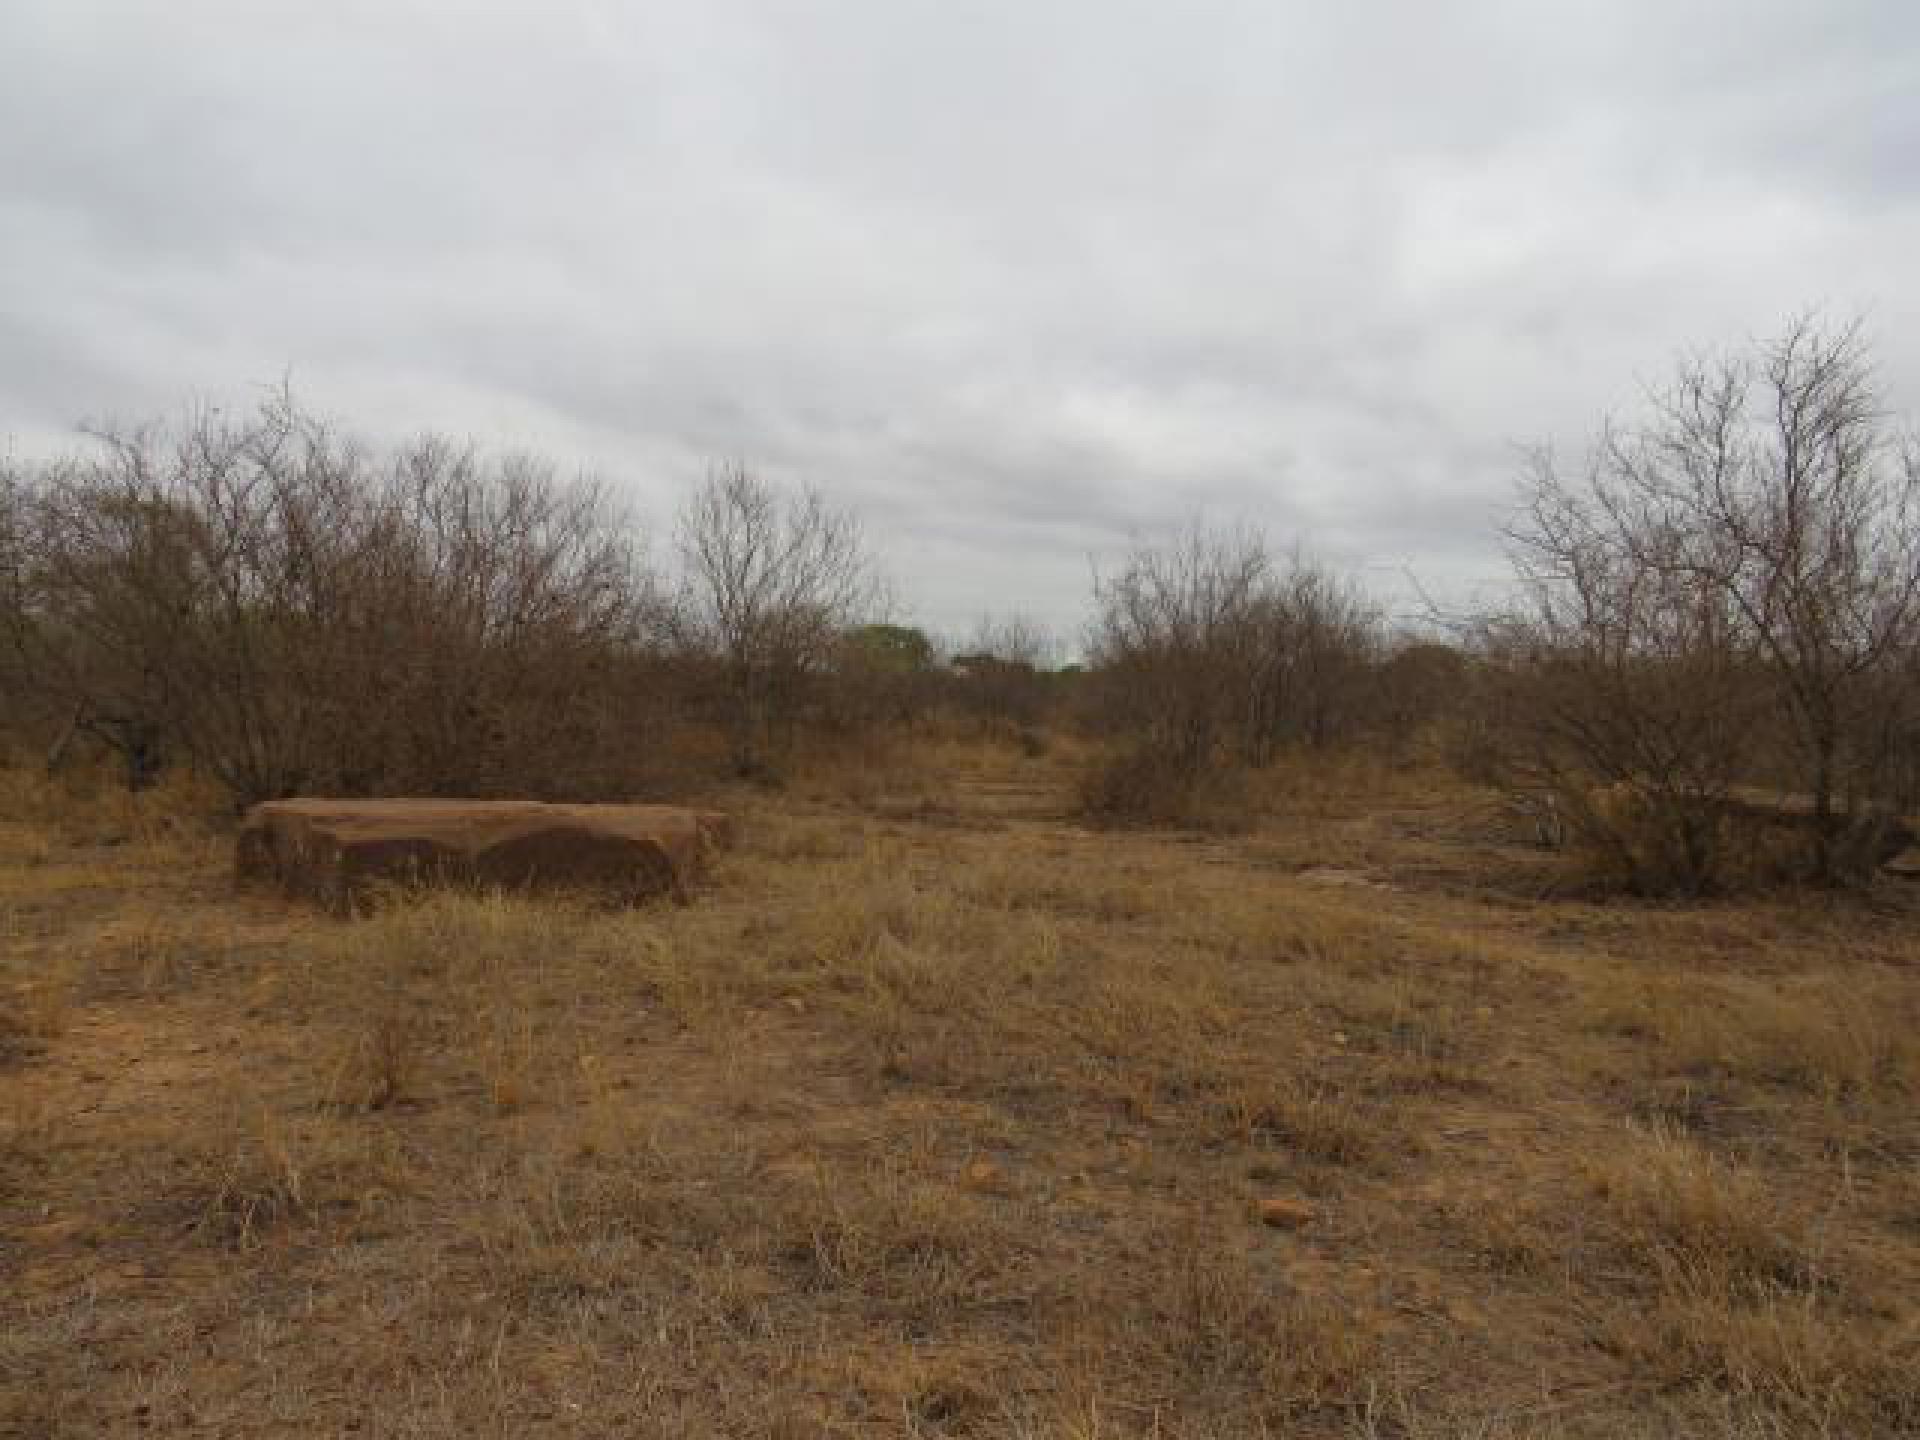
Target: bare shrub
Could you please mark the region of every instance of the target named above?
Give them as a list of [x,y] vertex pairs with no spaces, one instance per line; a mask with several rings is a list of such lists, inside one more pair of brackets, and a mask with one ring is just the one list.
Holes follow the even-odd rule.
[[1096,616],[1091,647],[1119,726],[1132,732],[1174,772],[1192,777],[1210,762],[1244,704],[1251,625],[1271,575],[1272,563],[1261,537],[1250,531],[1210,531],[1197,524],[1163,547],[1137,546],[1113,576],[1095,579]]
[[1379,608],[1355,583],[1297,552],[1278,571],[1254,608],[1248,656],[1251,666],[1242,726],[1241,751],[1250,764],[1266,764],[1283,746],[1304,744],[1320,750],[1354,738],[1369,727],[1377,708],[1377,668],[1384,649]]
[[1234,766],[1191,769],[1178,758],[1148,744],[1134,744],[1117,750],[1093,762],[1080,775],[1077,791],[1078,809],[1091,820],[1108,825],[1157,825],[1229,830],[1242,828],[1251,819],[1243,772]]
[[[1920,462],[1892,443],[1877,395],[1872,364],[1856,326],[1831,332],[1806,319],[1751,353],[1687,361],[1640,425],[1605,429],[1584,472],[1569,477],[1549,451],[1535,454],[1520,519],[1511,531],[1520,597],[1484,637],[1516,781],[1555,791],[1579,834],[1641,888],[1707,889],[1725,880],[1729,853],[1754,835],[1744,822],[1763,810],[1800,815],[1795,872],[1827,881],[1861,873],[1878,860],[1899,803],[1901,745],[1912,732],[1915,692],[1907,681],[1920,625]],[[1734,804],[1738,789],[1771,786],[1777,801]],[[1592,800],[1596,790],[1630,798],[1610,813]]]
[[802,709],[833,660],[842,635],[877,607],[878,589],[859,525],[851,513],[834,507],[813,489],[787,494],[737,463],[713,470],[694,494],[680,518],[679,546],[688,585],[682,619],[691,648],[717,667],[722,712],[737,773],[756,774],[790,743]]
[[1091,813],[1144,820],[1185,819],[1204,780],[1217,799],[1233,765],[1265,765],[1288,743],[1321,747],[1354,738],[1361,730],[1380,638],[1378,612],[1358,589],[1300,555],[1276,563],[1259,533],[1245,529],[1210,530],[1196,523],[1164,546],[1138,545],[1114,575],[1096,578],[1096,614],[1090,647],[1108,722],[1130,738],[1130,748],[1089,779],[1084,798]]
[[123,755],[133,784],[146,783],[169,751],[193,760],[243,802],[300,790],[547,793],[605,788],[612,741],[633,739],[616,733],[614,705],[645,628],[651,600],[624,519],[598,486],[563,482],[546,462],[425,439],[380,458],[276,393],[249,414],[200,409],[178,426],[97,430],[92,448],[31,475],[10,644],[44,709]]

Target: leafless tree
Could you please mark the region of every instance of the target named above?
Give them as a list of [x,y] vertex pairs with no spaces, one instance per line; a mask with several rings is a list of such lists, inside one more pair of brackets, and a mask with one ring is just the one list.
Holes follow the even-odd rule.
[[873,616],[881,594],[857,519],[812,489],[785,493],[737,463],[715,468],[694,493],[681,516],[678,540],[687,580],[686,617],[696,643],[716,660],[722,673],[726,722],[735,768],[744,775],[758,771],[790,737],[809,687],[826,671],[844,631]]
[[1550,796],[1557,812],[1635,887],[1700,890],[1714,883],[1723,860],[1718,835],[1725,806],[1741,773],[1742,751],[1763,708],[1722,601],[1680,570],[1650,563],[1654,549],[1672,557],[1676,536],[1623,535],[1618,511],[1586,504],[1587,492],[1564,484],[1551,457],[1543,452],[1536,457],[1512,551],[1523,589],[1519,605],[1486,627],[1481,648],[1489,680],[1485,693],[1504,771],[1522,790]]
[[1807,318],[1749,352],[1687,360],[1640,425],[1607,427],[1585,473],[1569,479],[1547,453],[1535,458],[1524,517],[1513,533],[1524,601],[1505,628],[1535,681],[1531,714],[1564,762],[1634,790],[1648,806],[1674,808],[1673,824],[1704,835],[1705,815],[1739,782],[1775,779],[1809,810],[1810,873],[1825,880],[1858,868],[1876,849],[1890,819],[1901,742],[1912,735],[1914,692],[1906,682],[1920,635],[1920,463],[1894,439],[1877,391],[1871,358],[1857,324],[1834,329]]

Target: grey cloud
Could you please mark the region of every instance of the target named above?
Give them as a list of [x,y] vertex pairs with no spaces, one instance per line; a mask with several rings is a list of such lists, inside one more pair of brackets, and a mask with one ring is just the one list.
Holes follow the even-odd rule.
[[617,479],[661,531],[680,487],[711,460],[736,457],[828,488],[866,513],[912,615],[947,629],[1022,604],[1070,630],[1084,608],[1089,558],[1199,509],[1307,541],[1401,596],[1404,570],[1461,595],[1500,572],[1495,526],[1519,439],[1577,440],[1687,343],[1740,338],[1811,302],[1871,310],[1895,401],[1909,410],[1920,367],[1909,257],[1920,245],[1920,13],[1902,0],[1561,0],[1364,0],[1338,7],[1266,0],[1075,0],[958,6],[933,0],[719,0],[715,4],[361,0],[318,8],[251,0],[14,0],[0,15],[0,432],[40,448],[84,416],[140,415],[290,374],[310,402],[380,436],[430,427],[538,449]]

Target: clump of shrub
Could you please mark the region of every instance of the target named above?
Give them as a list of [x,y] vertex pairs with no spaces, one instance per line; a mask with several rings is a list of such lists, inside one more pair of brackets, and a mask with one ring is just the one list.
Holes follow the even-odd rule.
[[1080,776],[1077,798],[1080,813],[1097,824],[1188,827],[1211,830],[1245,829],[1253,815],[1243,770],[1228,766],[1191,766],[1152,746],[1138,745],[1120,749],[1095,760]]
[[14,724],[53,737],[48,765],[88,749],[118,756],[132,790],[186,767],[218,784],[236,804],[292,793],[536,794],[556,799],[625,793],[641,785],[665,657],[655,640],[661,602],[630,522],[610,491],[525,454],[496,454],[430,437],[376,453],[277,393],[252,411],[198,410],[179,425],[102,430],[72,456],[15,468],[0,559],[0,690],[12,691]]
[[1792,826],[1739,810],[1723,798],[1677,796],[1626,784],[1571,791],[1557,800],[1567,839],[1589,877],[1606,889],[1651,895],[1696,894],[1771,886],[1791,880],[1799,871],[1802,851]]

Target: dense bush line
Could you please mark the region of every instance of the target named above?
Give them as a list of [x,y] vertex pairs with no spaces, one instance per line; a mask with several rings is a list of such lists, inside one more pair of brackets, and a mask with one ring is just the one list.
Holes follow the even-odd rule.
[[1107,823],[1194,823],[1233,814],[1242,777],[1288,755],[1436,740],[1474,775],[1522,794],[1627,887],[1696,892],[1753,880],[1857,878],[1903,841],[1920,782],[1920,461],[1889,418],[1861,332],[1804,321],[1751,350],[1687,362],[1638,421],[1609,424],[1580,468],[1536,453],[1509,533],[1515,580],[1505,603],[1413,641],[1351,579],[1242,525],[1147,538],[1097,573],[1085,643],[1069,648],[1017,615],[986,619],[967,642],[943,644],[891,620],[879,568],[855,516],[811,490],[786,491],[738,465],[716,469],[687,498],[672,533],[670,572],[650,569],[633,523],[603,485],[561,476],[546,461],[428,438],[377,453],[275,395],[244,416],[203,409],[175,425],[101,431],[66,459],[0,464],[0,730],[44,746],[52,764],[83,743],[113,751],[136,787],[173,762],[216,778],[238,802],[298,791],[619,797],[658,794],[706,775],[776,776],[799,745],[912,727],[934,711],[961,714],[1040,755],[1047,729],[1072,726],[1103,742],[1080,790],[1084,810]]
[[203,409],[178,428],[101,432],[87,452],[9,476],[4,633],[15,722],[52,735],[55,752],[87,737],[122,756],[135,786],[168,761],[192,761],[244,800],[301,790],[501,792],[532,783],[562,793],[620,781],[603,768],[646,748],[634,742],[648,680],[638,662],[658,611],[622,517],[602,488],[560,481],[546,463],[524,456],[492,456],[432,438],[378,456],[276,397],[242,418]]
[[136,789],[173,763],[218,780],[238,803],[296,792],[626,797],[659,794],[728,773],[769,778],[805,736],[844,737],[950,706],[1007,727],[1033,726],[1052,695],[1036,631],[1022,622],[992,622],[951,667],[920,630],[884,623],[885,592],[856,518],[812,491],[786,492],[738,466],[718,468],[688,496],[673,535],[674,575],[650,568],[635,524],[602,484],[562,476],[547,461],[429,438],[377,453],[276,394],[248,414],[201,408],[176,425],[92,431],[82,451],[47,463],[0,463],[0,732],[15,751],[40,747],[53,767],[86,746],[113,753]]

